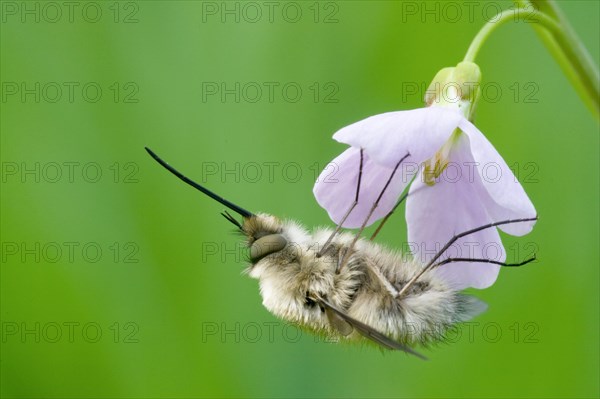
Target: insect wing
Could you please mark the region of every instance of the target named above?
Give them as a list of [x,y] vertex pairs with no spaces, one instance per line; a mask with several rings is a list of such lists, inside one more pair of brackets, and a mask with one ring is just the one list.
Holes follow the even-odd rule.
[[[424,360],[428,359],[412,349],[393,340],[369,326],[349,316],[326,301],[321,299],[320,302],[326,309],[332,312],[342,319],[348,324],[359,332],[363,336],[391,350],[400,350],[418,357]],[[337,328],[337,325],[333,325]]]

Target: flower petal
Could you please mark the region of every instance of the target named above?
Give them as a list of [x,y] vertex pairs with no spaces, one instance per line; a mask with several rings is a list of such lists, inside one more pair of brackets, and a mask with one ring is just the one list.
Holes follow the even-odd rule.
[[[489,213],[495,221],[534,217],[536,216],[535,208],[519,182],[500,154],[480,131],[469,121],[462,120],[459,128],[468,135],[471,154],[480,179],[489,196],[483,198]],[[535,221],[498,226],[499,228],[509,234],[519,236],[529,233],[533,228]]]
[[409,161],[419,164],[433,156],[438,149],[442,146],[464,118],[456,109],[437,107],[428,107],[411,110],[392,112],[376,115],[365,119],[343,128],[336,132],[333,137],[337,141],[356,147],[363,148],[373,160],[392,169],[405,154],[410,153]]
[[[360,149],[351,147],[328,164],[321,173],[316,182],[313,191],[317,201],[328,213],[330,217],[338,225],[355,200],[360,164]],[[393,169],[377,164],[363,151],[363,164],[359,199],[357,204],[343,225],[347,228],[356,228],[362,225],[375,202],[392,173]],[[410,169],[399,168],[382,197],[377,208],[371,216],[367,225],[371,224],[383,217],[394,207],[399,197],[416,172],[416,168]]]
[[[488,194],[478,181],[471,181],[461,159],[470,157],[468,139],[462,134],[449,153],[451,162],[432,187],[423,182],[423,172],[419,173],[411,186],[406,207],[406,217],[408,228],[408,238],[411,251],[417,260],[425,264],[456,234],[487,224],[493,221],[480,197]],[[440,259],[455,257],[475,259],[482,258],[503,261],[507,257],[496,228],[490,228],[461,238],[446,251]],[[433,271],[441,276],[457,289],[463,289],[468,287],[485,288],[493,284],[497,277],[500,266],[492,264],[468,262],[456,262],[441,266]]]

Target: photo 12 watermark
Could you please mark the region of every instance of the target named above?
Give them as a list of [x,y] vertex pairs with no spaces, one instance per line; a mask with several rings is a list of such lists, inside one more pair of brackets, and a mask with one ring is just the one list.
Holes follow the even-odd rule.
[[94,264],[101,262],[109,262],[117,264],[134,264],[140,262],[140,246],[134,241],[119,242],[77,241],[7,241],[1,241],[0,257],[3,264],[58,264],[62,265],[79,263]]
[[40,184],[69,183],[93,183],[106,182],[130,184],[139,182],[139,164],[130,161],[122,162],[103,163],[92,161],[51,161],[47,162],[3,161],[0,165],[0,179],[2,183]]
[[[333,185],[340,183],[340,166],[335,162],[324,163],[295,160],[280,161],[258,160],[256,161],[204,161],[200,163],[200,183],[207,184],[217,182],[224,184],[250,183],[254,184],[271,183],[297,183],[307,179],[313,182],[321,182]],[[507,173],[512,172],[514,182],[529,183],[539,183],[539,164],[532,162],[515,162],[508,166],[508,171],[503,165],[492,161],[483,163],[474,161],[467,161],[461,162],[451,161],[445,164],[441,171],[432,171],[428,169],[423,169],[420,163],[405,161],[399,168],[397,174],[401,183],[406,184],[410,183],[416,174],[421,170],[420,178],[424,182],[434,179],[439,182],[452,183],[473,183],[480,180],[484,183],[491,184],[499,183]],[[17,175],[18,169],[14,166],[9,173]]]
[[140,86],[134,81],[104,83],[92,81],[1,81],[1,103],[70,103],[86,103],[90,104],[103,103],[135,104],[140,102],[139,96]]
[[103,22],[110,22],[116,24],[137,24],[140,20],[140,2],[136,1],[1,1],[0,6],[1,23],[6,24],[49,24],[66,23],[73,24],[77,23],[96,24]]
[[[493,1],[441,1],[427,0],[423,1],[401,1],[401,23],[419,22],[422,23],[475,23],[479,21],[494,23],[500,20],[499,14],[506,9],[507,4]],[[512,11],[515,23],[538,23],[536,8],[529,5],[525,7],[517,7],[510,3],[509,11]]]
[[[467,322],[456,324],[450,327],[441,325],[434,325],[420,326],[416,323],[405,323],[405,338],[410,341],[412,334],[416,339],[425,331],[432,336],[443,337],[444,342],[453,343],[465,342],[470,344],[481,343],[493,344],[502,343],[525,344],[536,344],[540,342],[540,327],[538,323],[531,321],[519,321],[504,323],[492,321],[488,322]],[[280,321],[266,322],[243,322],[206,321],[201,323],[201,343],[206,344],[212,343],[229,344],[237,344],[244,343],[249,344],[282,342],[289,343],[299,343],[305,335],[311,337],[314,342],[335,343],[344,341],[333,336],[318,334],[310,334],[294,324]]]
[[[507,259],[532,259],[529,263],[539,262],[540,245],[535,241],[521,242],[515,242],[506,249],[500,242],[492,241],[488,242],[472,241],[463,239],[449,246],[438,261],[443,261],[450,258],[455,259],[486,259],[498,262],[503,262]],[[217,263],[221,264],[236,263],[250,263],[249,250],[245,242],[219,241],[202,241],[200,248],[201,260],[203,264]],[[417,261],[425,265],[432,256],[436,256],[448,242],[408,242],[399,243],[401,251],[397,256],[398,267],[402,266],[400,262],[410,262]],[[320,243],[316,242],[309,245],[292,242],[288,242],[284,251],[279,250],[276,243],[262,244],[264,251],[269,254],[269,260],[273,262],[283,261],[285,265],[289,262],[290,256],[302,257],[317,254],[322,248]],[[338,262],[337,257],[321,257],[321,262],[331,262],[332,267],[336,267]],[[273,250],[270,250],[269,245],[274,245]]]
[[515,103],[534,104],[539,104],[539,99],[540,87],[538,83],[532,81],[524,82],[511,82],[503,83],[490,81],[482,83],[476,82],[446,82],[442,84],[438,82],[431,84],[427,82],[411,82],[403,81],[401,87],[401,101],[405,103],[414,99],[422,99],[428,97],[434,98],[433,104],[440,103],[446,103],[453,104],[458,103],[464,100],[463,88],[469,91],[469,101],[473,102],[478,101],[483,101],[489,103],[497,103],[503,99],[507,99]]
[[340,87],[336,82],[330,81],[325,82],[265,81],[206,81],[201,83],[201,102],[206,103],[304,103],[308,102],[326,104],[336,104],[340,102],[339,97]]
[[341,2],[333,1],[201,1],[201,23],[206,24],[210,23],[233,24],[283,23],[294,24],[302,22],[311,22],[317,24],[339,24]]
[[130,321],[122,322],[101,323],[96,321],[79,322],[75,321],[1,321],[1,336],[0,341],[4,344],[8,343],[35,344],[45,343],[49,344],[80,343],[93,344],[103,342],[108,342],[118,344],[128,344],[139,343],[139,335],[140,328],[138,323]]

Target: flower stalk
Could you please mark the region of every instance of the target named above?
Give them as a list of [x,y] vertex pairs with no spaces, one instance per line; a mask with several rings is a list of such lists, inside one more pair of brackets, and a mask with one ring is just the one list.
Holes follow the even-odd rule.
[[512,20],[522,20],[540,24],[542,26],[548,31],[554,34],[559,34],[562,28],[550,17],[543,13],[535,11],[532,13],[528,13],[521,9],[514,10],[510,9],[501,12],[494,18],[485,24],[472,41],[468,49],[463,61],[470,62],[474,62],[477,55],[484,43],[493,32],[501,26]]
[[552,18],[559,25],[560,30],[556,32],[549,32],[536,25],[534,27],[540,38],[561,67],[575,89],[597,120],[600,120],[600,74],[590,55],[561,10],[553,0],[515,0],[518,6],[522,8],[531,8]]
[[464,61],[473,62],[482,46],[490,35],[501,26],[512,20],[522,20],[531,22],[538,35],[555,59],[585,104],[597,120],[600,120],[600,83],[598,70],[584,46],[555,2],[551,0],[514,0],[518,7],[517,9],[505,10],[500,13],[480,30],[472,42],[465,56]]

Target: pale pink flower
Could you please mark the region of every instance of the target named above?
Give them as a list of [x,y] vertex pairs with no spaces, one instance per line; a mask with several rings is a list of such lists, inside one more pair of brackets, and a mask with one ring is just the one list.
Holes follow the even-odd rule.
[[[363,152],[363,166],[358,204],[343,224],[347,228],[360,227],[399,161],[408,154],[394,175],[378,206],[367,224],[371,224],[387,215],[396,204],[401,194],[412,181],[406,203],[406,216],[409,246],[415,258],[425,263],[455,234],[493,222],[536,216],[536,211],[524,190],[502,157],[480,131],[457,110],[449,107],[431,107],[387,113],[373,116],[343,128],[334,134],[333,139],[351,146],[331,162],[320,175],[313,190],[318,203],[325,208],[334,222],[339,223],[354,201],[358,180],[361,148]],[[496,228],[490,228],[461,239],[442,256],[505,261],[506,255]],[[493,284],[497,277],[500,266],[486,263],[458,262],[444,265],[434,270],[442,275],[458,289],[469,287],[484,288]],[[530,232],[535,222],[522,222],[499,226],[507,234],[520,236]]]

